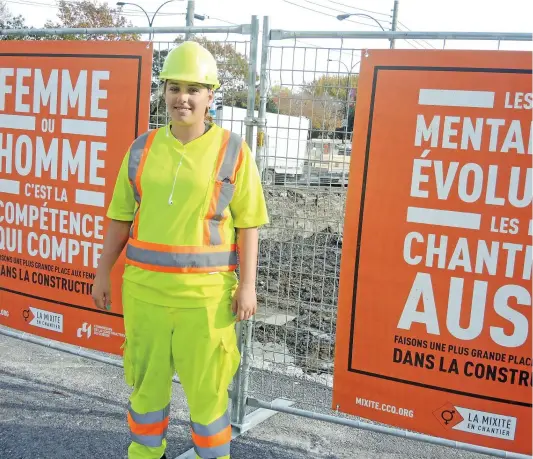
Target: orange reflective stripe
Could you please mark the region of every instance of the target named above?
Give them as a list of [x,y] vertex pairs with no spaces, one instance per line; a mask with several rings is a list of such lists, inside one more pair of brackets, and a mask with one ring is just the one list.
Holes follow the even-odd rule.
[[131,238],[126,250],[126,263],[148,270],[173,273],[190,273],[195,272],[199,273],[234,270],[238,262],[236,244],[213,246],[175,246],[139,241]]
[[234,184],[236,180],[236,176],[240,168],[243,161],[244,155],[244,150],[241,146],[235,166],[232,174],[231,181]]
[[212,220],[216,214],[217,203],[218,203],[220,197],[221,187],[217,186],[215,181],[215,184],[210,202],[208,211],[204,221],[204,244],[208,246],[211,244],[211,235],[210,220]]
[[236,244],[232,244],[212,246],[176,246],[154,243],[134,239],[130,239],[128,243],[130,245],[137,248],[160,252],[167,253],[176,253],[193,254],[212,253],[231,252],[236,250]]
[[215,179],[218,177],[224,158],[228,143],[230,138],[231,132],[227,130],[224,130],[218,156],[214,174]]
[[[215,214],[216,208],[220,193],[220,188],[215,186],[209,205],[208,211],[204,221],[203,241],[204,245],[210,245],[211,241],[211,233],[209,225],[209,220],[211,220]],[[219,174],[222,165],[229,140],[231,134],[229,130],[224,130],[215,168],[214,173],[215,181]]]
[[129,411],[127,414],[129,426],[132,433],[138,435],[162,435],[170,422],[168,417],[162,421],[151,424],[139,424],[134,421]]
[[231,435],[232,431],[231,426],[228,426],[218,433],[210,436],[201,436],[197,434],[191,429],[192,439],[195,445],[201,448],[211,448],[221,446],[230,442],[231,440]]
[[217,162],[215,183],[208,209],[204,222],[204,244],[209,245],[217,245],[225,243],[226,236],[223,230],[223,226],[228,216],[226,211],[229,206],[235,190],[236,167],[242,162],[242,146],[243,142],[241,136],[233,132],[228,131],[224,131],[224,136]]
[[234,271],[238,265],[211,266],[205,267],[168,267],[155,265],[134,261],[130,259],[126,258],[126,263],[132,266],[147,270],[164,273],[173,273],[177,274],[182,273],[196,273],[198,274],[216,272],[225,272]]
[[[146,160],[155,136],[158,130],[153,130],[149,135],[145,146],[143,150],[139,165],[135,179],[135,184],[140,198],[142,198],[142,194],[141,179]],[[133,237],[137,239],[138,235],[139,217],[140,211],[135,212],[135,217],[133,225]],[[140,206],[140,200],[138,205]]]

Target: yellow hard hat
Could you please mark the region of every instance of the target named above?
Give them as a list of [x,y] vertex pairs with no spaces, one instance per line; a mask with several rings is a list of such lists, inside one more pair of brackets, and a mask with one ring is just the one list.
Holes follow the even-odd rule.
[[208,50],[197,42],[190,41],[186,41],[170,51],[166,58],[161,72],[159,78],[162,80],[175,80],[201,84],[210,86],[214,89],[218,89],[221,85],[218,79],[217,64],[215,58]]

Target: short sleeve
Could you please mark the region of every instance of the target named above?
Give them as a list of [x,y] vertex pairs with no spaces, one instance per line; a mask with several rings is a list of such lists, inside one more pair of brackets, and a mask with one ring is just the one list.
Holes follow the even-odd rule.
[[128,173],[129,150],[123,160],[117,176],[113,194],[110,204],[107,211],[107,217],[110,219],[122,221],[133,221],[134,217],[135,205],[136,205],[132,186],[129,180]]
[[258,169],[249,147],[244,141],[243,144],[243,157],[236,175],[236,185],[234,195],[230,204],[230,208],[233,218],[235,228],[249,228],[262,226],[269,223],[268,213],[263,190]]

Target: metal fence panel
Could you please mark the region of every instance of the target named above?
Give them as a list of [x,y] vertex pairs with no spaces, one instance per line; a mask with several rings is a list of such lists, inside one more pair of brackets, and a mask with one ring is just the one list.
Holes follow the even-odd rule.
[[264,38],[261,74],[261,100],[265,113],[260,112],[260,119],[264,117],[263,142],[259,147],[258,156],[271,223],[261,230],[258,267],[258,297],[260,308],[256,316],[251,339],[247,344],[251,363],[248,396],[271,401],[277,398],[285,398],[308,410],[326,412],[330,411],[337,312],[337,298],[345,203],[351,148],[351,130],[347,121],[353,106],[353,86],[357,81],[361,49],[343,47],[323,48],[292,40],[269,43]]
[[[162,84],[158,76],[166,57],[172,48],[186,38],[196,40],[211,51],[217,61],[220,78],[222,85],[215,95],[215,102],[210,113],[218,124],[239,134],[247,140],[249,144],[253,144],[253,109],[256,104],[257,58],[259,30],[259,24],[256,16],[252,16],[250,24],[216,27],[139,27],[74,29],[70,28],[54,29],[0,29],[0,40],[9,39],[21,39],[27,41],[42,39],[56,40],[63,36],[81,40],[96,36],[107,36],[115,40],[119,35],[148,34],[152,37],[157,34],[171,34],[178,38],[163,40],[151,40],[153,51],[152,81],[150,99],[149,129],[155,129],[166,125],[170,121],[164,99]],[[68,346],[57,342],[56,347],[66,352],[71,352],[108,363],[115,364],[121,361],[107,357],[102,357],[99,353],[87,351],[78,346]],[[244,407],[245,401],[242,391],[237,390],[232,393],[233,387],[239,389],[242,372],[240,369],[230,388],[233,405],[240,408]],[[10,335],[28,341],[51,346],[51,342],[30,335],[1,330],[2,334]],[[238,334],[242,333],[239,325]]]
[[[250,373],[246,394],[253,400],[260,399],[270,402],[279,398],[293,400],[296,406],[309,411],[331,414],[338,417],[350,417],[331,409],[340,262],[342,249],[346,187],[349,178],[353,117],[360,63],[370,47],[388,48],[390,37],[400,41],[395,46],[432,49],[466,47],[474,40],[483,40],[486,48],[499,49],[503,40],[525,41],[526,47],[531,45],[532,34],[461,33],[319,32],[268,31],[268,20],[264,21],[263,30],[258,147],[257,159],[261,170],[271,223],[261,230],[258,269],[258,295],[260,308],[254,320],[252,333],[247,336],[245,349]],[[320,39],[319,44],[309,43],[309,39]]]
[[[340,260],[342,250],[346,188],[349,178],[353,118],[360,62],[369,46],[388,48],[392,38],[414,48],[450,48],[450,40],[482,40],[495,50],[510,39],[531,44],[532,34],[484,34],[433,32],[312,32],[270,31],[267,17],[263,25],[260,77],[257,82],[258,22],[254,15],[251,25],[216,28],[163,28],[0,30],[0,39],[4,36],[29,37],[90,34],[157,33],[197,34],[217,57],[223,87],[218,91],[212,113],[218,124],[242,135],[254,151],[262,177],[271,223],[261,230],[258,266],[258,290],[259,310],[254,320],[239,324],[243,358],[232,387],[233,405],[232,422],[242,424],[246,409],[246,399],[250,397],[249,407],[267,406],[263,400],[287,399],[295,402],[294,412],[326,413],[342,419],[351,417],[331,410]],[[154,57],[149,128],[165,126],[168,118],[157,75],[165,57],[176,41],[153,41]],[[245,38],[229,39],[230,34],[250,35]],[[321,39],[319,46],[304,40]],[[259,84],[259,99],[255,96]]]

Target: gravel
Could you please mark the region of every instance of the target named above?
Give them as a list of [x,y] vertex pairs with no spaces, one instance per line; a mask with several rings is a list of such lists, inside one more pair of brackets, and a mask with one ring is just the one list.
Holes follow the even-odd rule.
[[272,224],[262,232],[259,250],[258,273],[258,300],[260,305],[268,311],[277,311],[295,318],[283,326],[267,324],[258,319],[255,326],[255,340],[262,344],[272,343],[286,346],[296,365],[308,374],[332,374],[337,313],[337,299],[342,242],[342,227],[345,193],[328,189],[312,189],[308,190],[273,187],[266,190],[267,202]]

